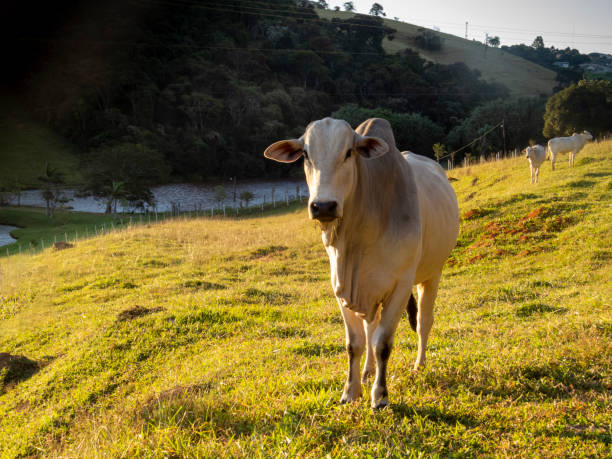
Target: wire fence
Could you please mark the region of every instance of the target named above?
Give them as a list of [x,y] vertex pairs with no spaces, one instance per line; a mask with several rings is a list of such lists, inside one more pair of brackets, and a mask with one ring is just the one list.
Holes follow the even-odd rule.
[[222,203],[215,207],[206,208],[196,205],[189,209],[181,208],[180,203],[175,203],[170,211],[163,212],[151,211],[131,214],[121,213],[113,220],[107,223],[84,225],[79,229],[68,231],[55,231],[52,236],[43,237],[37,240],[30,239],[26,241],[18,240],[11,244],[0,247],[0,257],[7,257],[19,254],[34,254],[50,248],[62,249],[77,242],[117,231],[169,221],[176,221],[194,219],[218,219],[229,218],[234,219],[261,216],[278,208],[288,207],[294,204],[305,202],[308,198],[300,194],[294,195],[285,194],[284,199],[278,200],[273,198],[271,202],[261,203],[251,206],[227,206]]

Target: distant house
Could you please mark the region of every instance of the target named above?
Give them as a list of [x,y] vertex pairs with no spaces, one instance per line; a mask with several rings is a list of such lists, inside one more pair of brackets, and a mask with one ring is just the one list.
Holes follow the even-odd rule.
[[552,64],[553,65],[560,68],[569,68],[570,66],[569,62],[567,61],[557,61]]
[[593,73],[612,73],[612,66],[605,65],[593,63],[585,63],[580,65],[581,68],[585,71]]

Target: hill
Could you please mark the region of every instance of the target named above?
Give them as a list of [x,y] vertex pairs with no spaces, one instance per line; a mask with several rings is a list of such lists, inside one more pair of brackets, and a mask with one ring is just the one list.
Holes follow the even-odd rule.
[[[387,36],[383,42],[384,50],[391,54],[406,49],[410,49],[417,52],[424,58],[432,62],[448,65],[458,62],[463,62],[470,68],[479,70],[484,78],[490,82],[496,82],[504,84],[514,96],[550,96],[556,83],[556,73],[546,68],[497,48],[488,48],[486,54],[482,43],[465,39],[454,35],[435,31],[419,26],[399,21],[384,19],[385,25],[397,30],[392,41]],[[422,49],[416,46],[414,40],[423,30],[428,30],[440,36],[443,40],[442,50],[437,51],[430,51]],[[354,16],[353,13],[324,10],[316,10],[321,17],[328,19],[335,17],[344,19]]]
[[199,219],[141,226],[78,242],[73,249],[0,258],[0,454],[4,456],[165,456],[169,457],[240,456],[496,456],[606,456],[610,453],[612,332],[612,227],[612,146],[610,142],[586,146],[571,169],[564,160],[554,173],[544,164],[539,185],[530,185],[527,160],[516,158],[452,171],[463,217],[460,240],[443,273],[426,369],[416,374],[411,370],[416,353],[416,338],[406,319],[400,324],[388,371],[392,406],[379,412],[371,412],[367,398],[348,406],[338,406],[345,375],[344,329],[329,285],[328,262],[318,234],[302,205],[280,215],[237,220]]
[[12,187],[16,179],[22,186],[31,187],[41,187],[37,179],[42,173],[47,162],[65,172],[67,182],[71,184],[79,183],[80,177],[77,166],[78,161],[74,153],[74,147],[53,129],[29,115],[25,109],[21,107],[17,101],[3,93],[0,112],[0,190],[5,186]]
[[[272,0],[257,7],[249,0],[237,0],[221,7],[218,2],[125,2],[113,0],[106,2],[85,1],[75,18],[55,13],[58,22],[45,25],[49,31],[41,35],[26,5],[22,5],[22,23],[13,25],[20,48],[12,51],[24,60],[34,59],[13,78],[20,81],[19,95],[28,102],[28,108],[69,140],[77,151],[99,153],[138,144],[160,153],[175,180],[195,181],[233,177],[254,178],[289,176],[292,166],[279,167],[268,164],[260,153],[274,140],[299,136],[307,124],[352,103],[367,108],[386,108],[432,126],[439,135],[423,137],[423,154],[431,154],[431,147],[480,105],[509,95],[506,87],[484,81],[476,72],[461,64],[430,66],[415,53],[387,54],[382,42],[391,29],[384,27],[382,19],[370,16],[333,24],[319,18],[313,8],[299,7],[294,0]],[[61,2],[68,11],[70,2]]]

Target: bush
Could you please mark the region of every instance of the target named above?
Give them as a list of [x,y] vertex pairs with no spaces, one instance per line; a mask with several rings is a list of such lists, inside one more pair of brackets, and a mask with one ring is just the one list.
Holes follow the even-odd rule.
[[397,113],[387,109],[380,108],[370,109],[361,107],[356,104],[349,104],[342,107],[331,115],[335,118],[344,119],[354,128],[367,119],[376,117],[385,119],[391,123],[398,149],[403,150],[409,150],[429,157],[433,157],[433,152],[432,148],[434,144],[441,141],[444,135],[443,129],[428,118],[417,113]]
[[595,136],[604,134],[611,131],[610,121],[612,117],[612,82],[600,80],[592,81],[581,80],[578,84],[572,85],[552,96],[547,102],[544,117],[543,135],[547,137],[570,135],[575,132],[581,132],[586,129]]
[[428,30],[424,30],[414,38],[415,43],[419,48],[431,51],[439,51],[442,47],[442,39],[439,35],[434,32]]

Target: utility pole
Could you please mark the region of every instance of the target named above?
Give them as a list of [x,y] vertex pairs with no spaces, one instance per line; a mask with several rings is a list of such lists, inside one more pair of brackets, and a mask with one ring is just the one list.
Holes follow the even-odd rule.
[[488,32],[487,31],[485,37],[485,41],[484,56],[486,57],[488,45]]
[[466,21],[465,24],[465,39],[468,39],[468,21]]
[[505,118],[504,120],[503,118],[501,127],[502,127],[503,145],[504,157],[506,157],[506,150],[505,133]]

